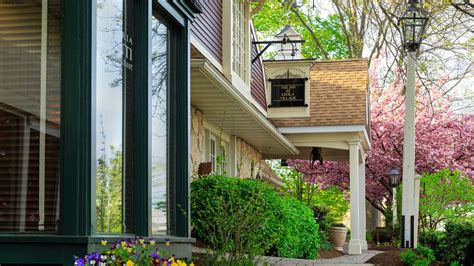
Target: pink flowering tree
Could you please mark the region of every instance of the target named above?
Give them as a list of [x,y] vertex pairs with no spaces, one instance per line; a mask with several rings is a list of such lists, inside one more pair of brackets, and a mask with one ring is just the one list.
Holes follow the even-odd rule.
[[[451,107],[451,102],[444,96],[439,88],[447,81],[441,80],[435,87],[425,88],[418,83],[417,89],[416,138],[415,146],[416,159],[415,166],[417,174],[432,173],[443,169],[458,170],[467,178],[473,179],[474,173],[474,145],[473,141],[474,131],[474,114],[456,114]],[[371,84],[371,129],[372,145],[371,150],[367,152],[366,167],[366,198],[375,208],[384,213],[387,207],[386,202],[391,202],[392,193],[387,183],[389,169],[394,166],[402,169],[404,110],[403,82],[399,74],[395,75],[389,84],[384,84],[377,61],[373,63],[369,73]],[[349,190],[348,163],[325,161],[322,165],[318,162],[312,163],[307,160],[292,160],[290,165],[305,175],[307,182],[313,182],[318,183],[320,188],[336,186],[343,190]]]

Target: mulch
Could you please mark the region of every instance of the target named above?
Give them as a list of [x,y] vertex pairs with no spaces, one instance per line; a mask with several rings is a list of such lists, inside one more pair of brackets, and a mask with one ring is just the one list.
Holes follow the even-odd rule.
[[[392,266],[405,265],[401,262],[400,258],[400,254],[402,251],[398,249],[392,249],[386,248],[388,249],[382,250],[385,252],[376,255],[367,261],[365,262],[367,263],[371,263],[377,265],[388,265]],[[376,250],[380,250],[382,249],[378,249]]]
[[345,255],[343,252],[333,249],[332,250],[326,251],[320,251],[319,254],[321,259],[330,259],[339,257]]
[[[391,246],[372,246],[374,247],[370,247],[370,249],[384,251],[384,253],[378,254],[373,257],[367,261],[365,263],[369,263],[377,265],[382,265],[399,266],[406,265],[401,262],[400,255],[404,250],[397,247]],[[439,266],[444,265],[443,263],[439,262],[435,262],[429,265],[435,266]]]

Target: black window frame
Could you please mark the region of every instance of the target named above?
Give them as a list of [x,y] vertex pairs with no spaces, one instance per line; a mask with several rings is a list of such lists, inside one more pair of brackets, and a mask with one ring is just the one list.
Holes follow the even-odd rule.
[[[61,114],[60,183],[60,212],[59,231],[54,234],[44,234],[0,233],[0,263],[26,264],[71,265],[73,255],[85,254],[101,241],[103,237],[95,233],[95,126],[95,106],[94,63],[95,57],[94,28],[96,1],[69,1],[63,0],[61,9],[62,13],[62,34],[61,102],[62,110]],[[149,112],[149,55],[150,39],[148,34],[151,21],[151,8],[159,10],[167,21],[174,24],[173,37],[176,43],[173,68],[175,82],[173,92],[170,96],[170,111],[174,114],[170,126],[171,145],[170,154],[170,178],[174,192],[169,209],[175,217],[169,226],[174,243],[193,243],[190,237],[189,172],[189,99],[190,95],[189,56],[189,25],[194,17],[195,12],[188,1],[146,0],[135,0],[133,9],[136,44],[134,90],[134,106],[135,110],[133,118],[135,124],[133,150],[134,163],[133,168],[133,234],[124,234],[104,237],[110,241],[137,236],[151,236],[150,195],[150,186]],[[158,242],[165,242],[164,238],[156,238]]]

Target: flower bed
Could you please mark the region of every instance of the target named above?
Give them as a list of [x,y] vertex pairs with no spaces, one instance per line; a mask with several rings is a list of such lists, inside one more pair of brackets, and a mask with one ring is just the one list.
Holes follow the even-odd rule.
[[[165,266],[194,266],[194,263],[190,261],[186,262],[174,258],[174,256],[165,250],[157,250],[155,240],[152,238],[147,241],[143,238],[137,238],[133,239],[125,240],[115,242],[109,249],[107,246],[107,240],[101,240],[102,249],[100,251],[91,253],[81,257],[74,256],[74,265],[83,266],[96,265],[100,266],[115,265],[127,266],[142,265]],[[165,241],[166,246],[170,246],[170,241]]]

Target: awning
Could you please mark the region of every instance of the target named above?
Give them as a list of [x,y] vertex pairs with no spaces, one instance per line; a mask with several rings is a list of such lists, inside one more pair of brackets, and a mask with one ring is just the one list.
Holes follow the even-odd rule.
[[237,136],[244,140],[258,150],[262,154],[264,158],[268,156],[272,157],[276,155],[282,156],[287,155],[294,155],[299,153],[295,146],[275,128],[267,118],[223,76],[223,74],[216,69],[205,59],[191,59],[191,104],[203,112],[206,119],[219,128],[225,130],[228,134]]

